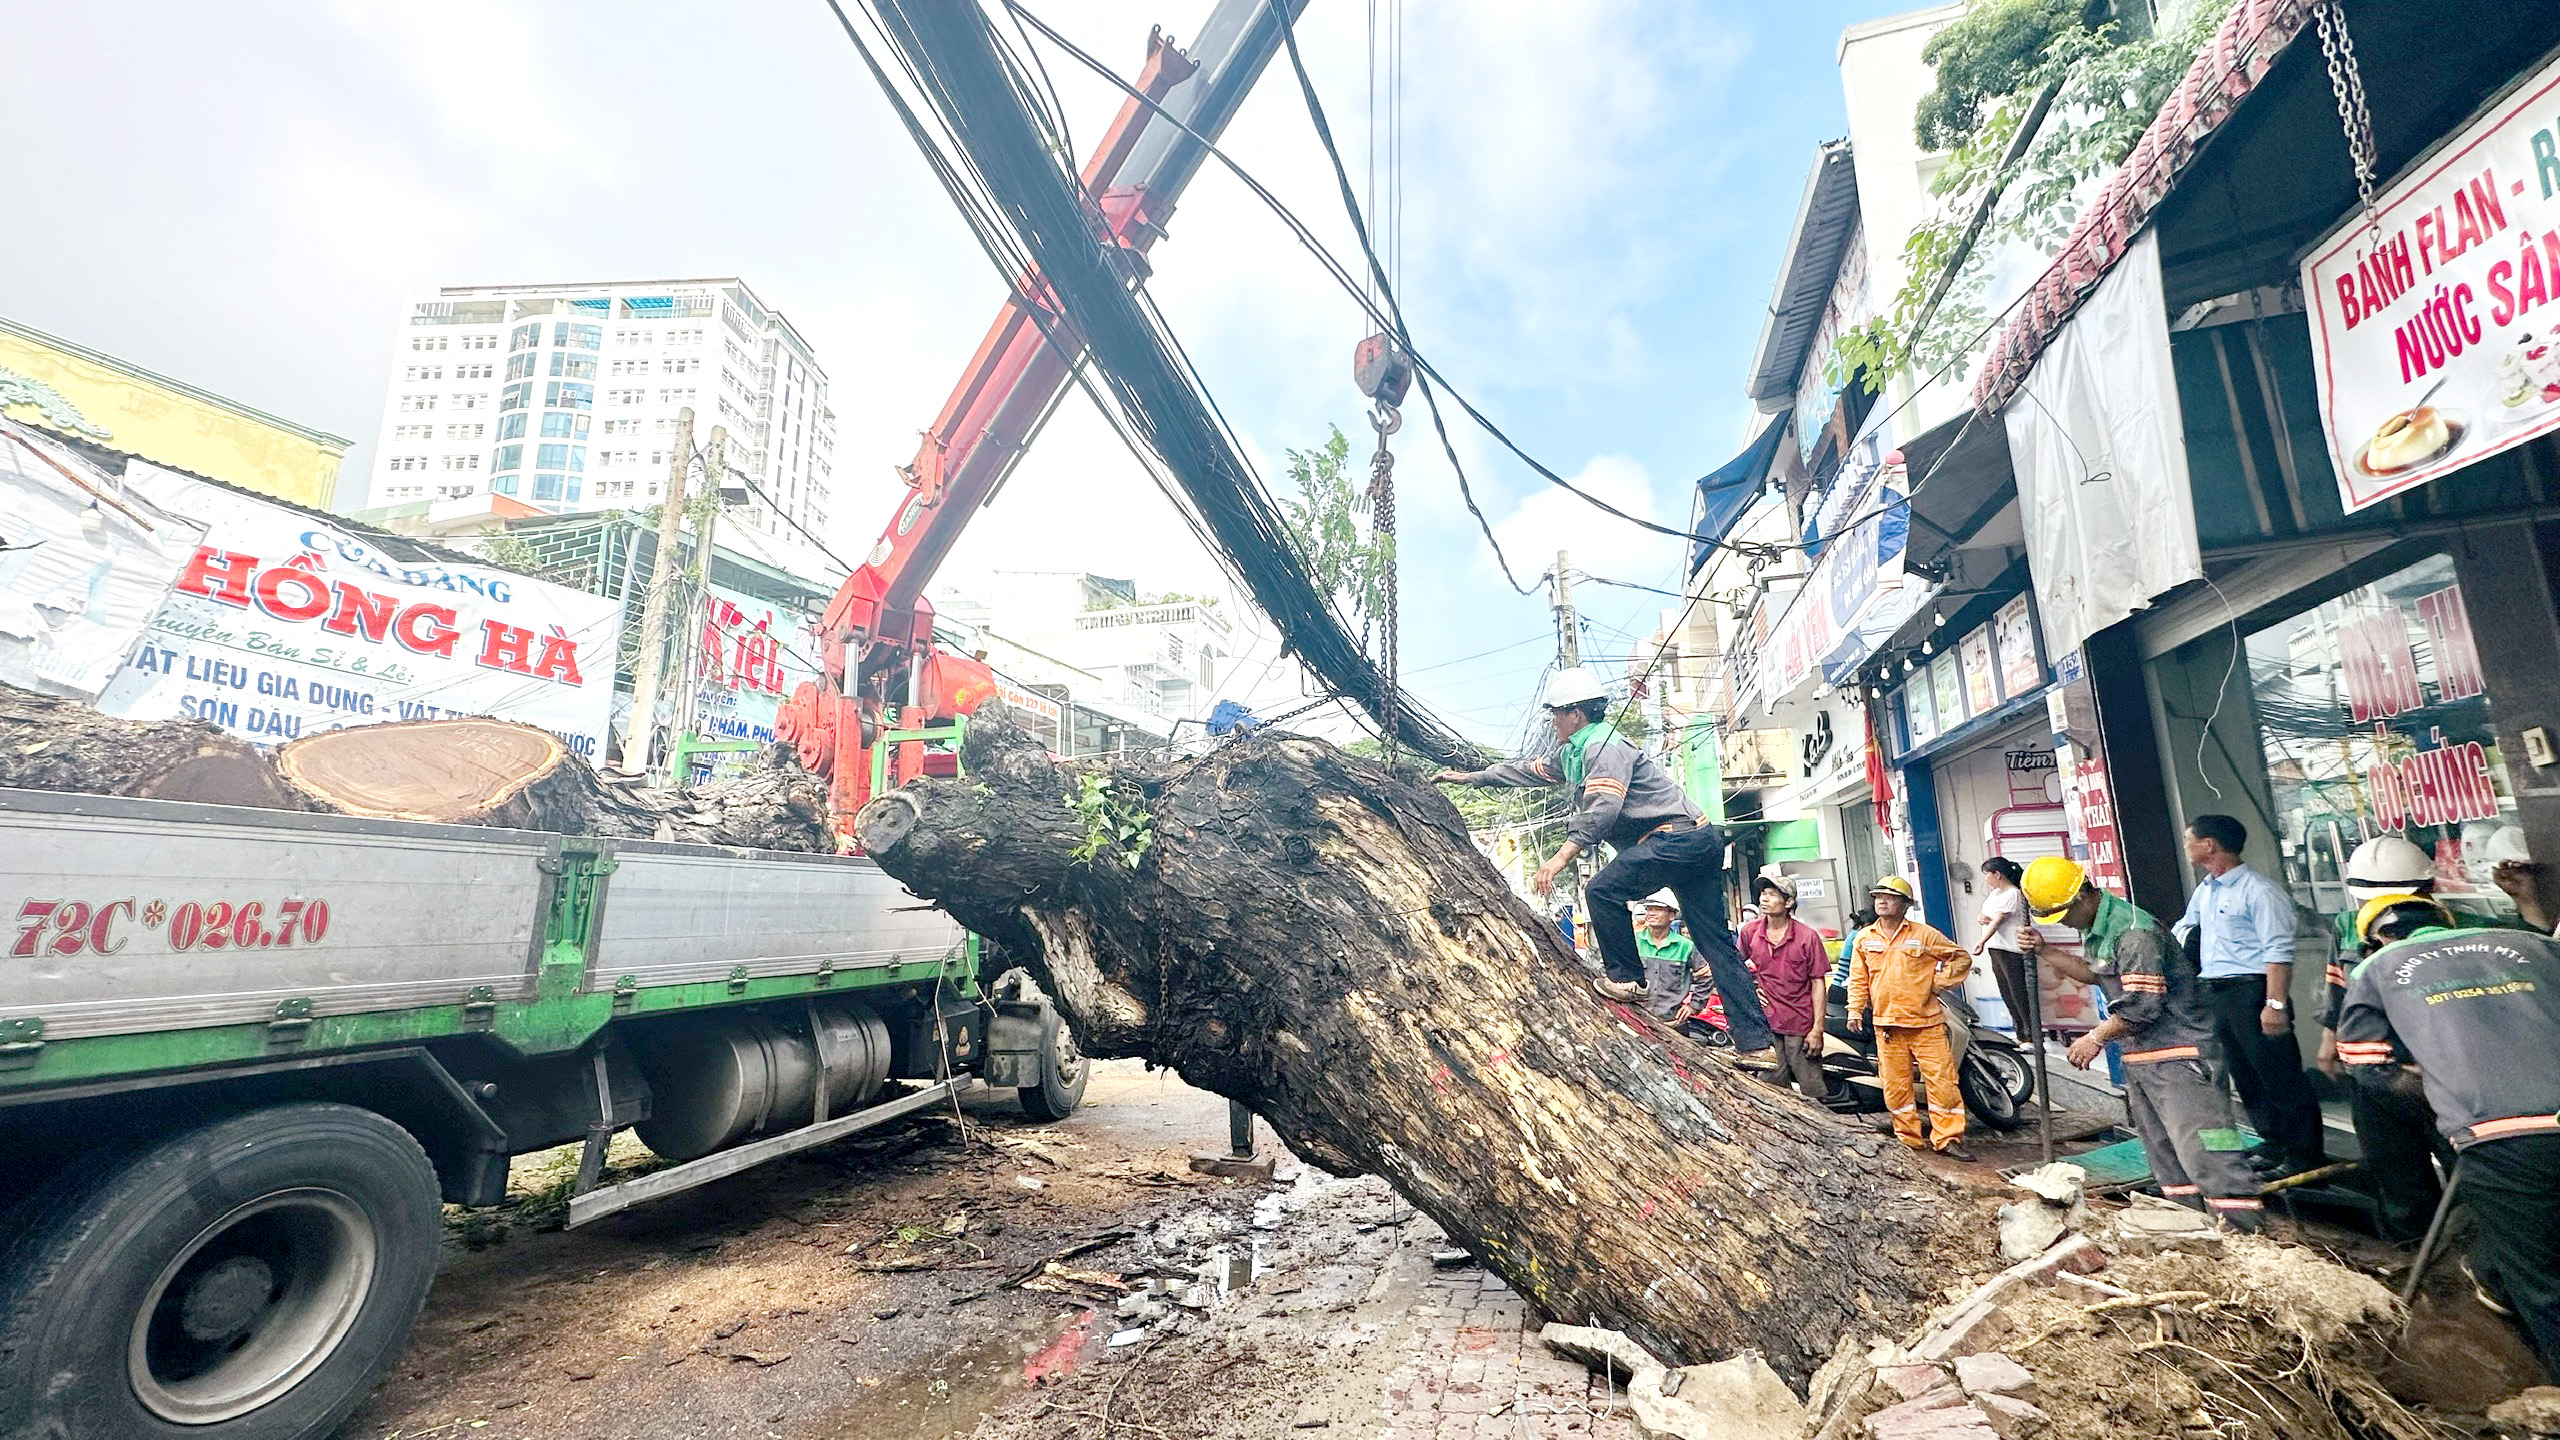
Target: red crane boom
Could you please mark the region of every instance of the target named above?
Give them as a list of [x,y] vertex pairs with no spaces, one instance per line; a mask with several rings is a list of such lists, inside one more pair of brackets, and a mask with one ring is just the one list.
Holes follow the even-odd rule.
[[[840,835],[872,791],[872,747],[881,732],[943,722],[972,712],[998,689],[992,670],[975,659],[940,651],[932,641],[933,611],[922,593],[968,522],[997,490],[1066,389],[1085,346],[1036,268],[1020,277],[909,465],[900,468],[909,488],[860,568],[841,585],[820,622],[818,639],[825,680],[800,685],[777,716],[777,735],[831,783],[831,807]],[[1083,187],[1098,200],[1097,239],[1118,246],[1136,274],[1205,153],[1200,137],[1215,140],[1279,43],[1279,19],[1268,0],[1221,0],[1190,54],[1156,31],[1135,86],[1152,104],[1129,98],[1082,171]],[[925,770],[923,745],[899,744],[885,782],[895,787]],[[1280,0],[1293,19],[1306,0]]]

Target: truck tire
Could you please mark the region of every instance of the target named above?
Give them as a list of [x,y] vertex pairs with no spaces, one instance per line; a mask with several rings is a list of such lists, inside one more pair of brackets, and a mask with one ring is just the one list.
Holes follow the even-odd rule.
[[1043,1019],[1040,1083],[1018,1087],[1018,1102],[1025,1115],[1036,1121],[1051,1122],[1064,1119],[1078,1107],[1086,1089],[1090,1071],[1089,1063],[1078,1049],[1071,1030],[1054,1009],[1047,1010]]
[[440,1194],[432,1164],[406,1131],[372,1112],[336,1103],[296,1103],[240,1114],[132,1150],[96,1155],[57,1176],[14,1217],[25,1223],[0,1251],[0,1435],[133,1440],[320,1440],[336,1429],[403,1349],[435,1274],[441,1242]]

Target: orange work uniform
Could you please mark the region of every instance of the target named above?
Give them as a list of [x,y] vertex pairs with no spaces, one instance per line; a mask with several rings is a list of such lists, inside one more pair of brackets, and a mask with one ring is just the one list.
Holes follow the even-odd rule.
[[[1967,1123],[1939,991],[1962,984],[1971,967],[1971,954],[1931,926],[1906,916],[1898,928],[1887,932],[1882,920],[1859,931],[1854,940],[1848,983],[1848,1011],[1853,1017],[1871,1009],[1876,1028],[1880,1074],[1897,1139],[1910,1148],[1947,1148],[1961,1140]],[[1914,1091],[1912,1070],[1918,1064],[1929,1107],[1926,1136]]]

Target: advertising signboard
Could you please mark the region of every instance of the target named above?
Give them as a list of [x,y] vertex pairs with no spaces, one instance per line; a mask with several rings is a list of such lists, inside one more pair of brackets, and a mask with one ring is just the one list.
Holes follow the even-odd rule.
[[2323,421],[2344,509],[2352,513],[2560,427],[2560,274],[2560,60],[2555,60],[2478,115],[2417,167],[2375,197],[2375,225],[2358,209],[2305,258],[2301,273]]
[[126,469],[126,489],[206,527],[139,644],[104,689],[97,708],[131,720],[198,719],[265,745],[331,729],[400,720],[483,714],[548,729],[589,761],[601,759],[610,709],[621,603],[485,565],[403,561],[386,555],[362,537],[310,514],[135,461]]
[[0,550],[0,684],[94,701],[130,654],[204,533],[201,524],[155,507],[138,495],[117,495],[113,481],[76,455],[42,438],[0,423]]

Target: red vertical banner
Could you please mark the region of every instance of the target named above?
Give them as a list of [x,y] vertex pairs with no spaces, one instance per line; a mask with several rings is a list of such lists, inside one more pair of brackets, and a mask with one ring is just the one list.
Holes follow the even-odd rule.
[[1865,764],[1878,828],[1889,835],[1892,831],[1892,790],[1890,773],[1885,764],[1876,729],[1873,709],[1866,708]]
[[2129,890],[2105,761],[2093,758],[2077,761],[2070,793],[2074,802],[2067,810],[2079,841],[2085,848],[2085,864],[2091,878],[2103,888],[2129,899]]
[[2418,597],[2416,607],[2429,639],[2441,700],[2469,698],[2485,693],[2485,679],[2478,655],[2473,631],[2458,583]]

